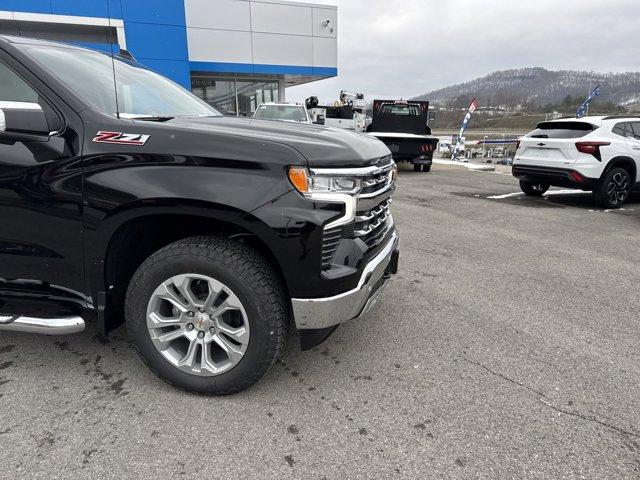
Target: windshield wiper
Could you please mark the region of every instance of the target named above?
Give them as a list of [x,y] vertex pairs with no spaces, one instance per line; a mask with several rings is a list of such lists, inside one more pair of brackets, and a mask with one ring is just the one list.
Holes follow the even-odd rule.
[[175,118],[174,116],[164,115],[142,115],[136,114],[120,113],[119,118],[134,120],[151,121],[160,122],[164,122],[169,121]]

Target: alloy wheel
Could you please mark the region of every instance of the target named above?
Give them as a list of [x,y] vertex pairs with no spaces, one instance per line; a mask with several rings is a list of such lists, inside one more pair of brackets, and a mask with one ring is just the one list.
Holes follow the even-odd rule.
[[175,367],[187,373],[200,376],[212,376],[219,375],[232,369],[243,359],[249,342],[250,330],[248,318],[243,304],[228,286],[211,277],[195,274],[184,274],[171,277],[158,286],[151,296],[147,309],[147,326],[153,344],[163,357]]
[[621,172],[617,172],[612,176],[607,188],[607,196],[611,205],[616,206],[624,203],[630,191],[630,183],[629,176],[625,173]]

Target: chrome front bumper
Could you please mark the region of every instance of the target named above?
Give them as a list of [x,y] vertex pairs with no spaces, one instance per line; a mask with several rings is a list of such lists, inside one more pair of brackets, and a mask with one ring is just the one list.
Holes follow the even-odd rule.
[[301,330],[318,329],[326,329],[360,317],[369,311],[373,306],[386,285],[388,278],[388,269],[398,250],[399,242],[398,235],[394,232],[392,237],[378,255],[369,262],[362,273],[358,286],[354,289],[332,297],[308,299],[292,299],[293,313],[297,328]]

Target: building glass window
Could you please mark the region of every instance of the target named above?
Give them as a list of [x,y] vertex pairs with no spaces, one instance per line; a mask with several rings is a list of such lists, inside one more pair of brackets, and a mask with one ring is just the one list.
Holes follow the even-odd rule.
[[192,92],[206,102],[220,110],[223,114],[230,115],[237,115],[235,80],[233,79],[198,77],[192,77]]
[[252,116],[255,112],[260,104],[267,102],[274,102],[279,100],[279,85],[277,81],[264,81],[242,80],[237,80],[236,84],[237,86],[239,114],[242,116]]
[[192,91],[199,97],[225,114],[229,115],[252,116],[261,103],[279,101],[280,95],[280,82],[277,80],[220,77],[203,75],[194,75],[192,79]]

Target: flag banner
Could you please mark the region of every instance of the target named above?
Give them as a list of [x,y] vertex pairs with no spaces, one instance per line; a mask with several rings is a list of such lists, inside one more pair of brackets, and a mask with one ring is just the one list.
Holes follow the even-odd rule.
[[576,114],[576,118],[581,118],[585,116],[588,110],[590,102],[597,96],[600,94],[600,85],[597,85],[586,100],[580,107],[577,111]]
[[471,103],[465,116],[458,136],[454,150],[452,154],[452,160],[456,160],[461,144],[464,133],[468,125],[473,113],[476,111],[478,105],[476,99],[474,98]]

